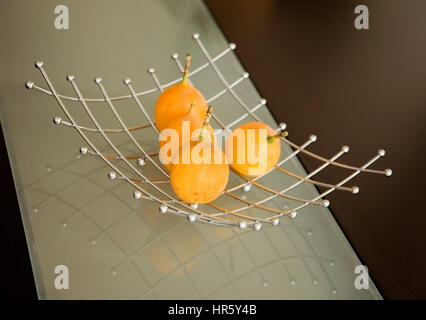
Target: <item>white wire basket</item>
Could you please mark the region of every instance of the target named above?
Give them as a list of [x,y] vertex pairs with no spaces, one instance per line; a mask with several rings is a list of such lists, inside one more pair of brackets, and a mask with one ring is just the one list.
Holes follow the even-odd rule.
[[[169,185],[169,175],[159,160],[158,152],[150,152],[134,134],[141,130],[153,130],[152,141],[157,144],[159,133],[148,112],[153,106],[147,107],[140,101],[142,96],[160,92],[181,80],[180,76],[172,82],[162,84],[153,68],[147,69],[155,84],[153,88],[139,92],[134,89],[131,79],[127,78],[123,81],[129,93],[125,95],[110,97],[99,76],[93,79],[102,94],[102,98],[88,98],[83,96],[72,74],[66,77],[75,92],[76,96],[66,96],[57,92],[44,67],[43,62],[34,63],[48,85],[47,90],[30,81],[25,82],[25,87],[54,97],[67,118],[54,117],[55,124],[74,128],[88,145],[80,148],[80,153],[101,158],[112,170],[108,175],[111,180],[118,179],[127,181],[135,190],[133,194],[135,199],[152,201],[158,204],[160,213],[165,214],[170,213],[185,217],[191,222],[199,222],[222,226],[237,227],[241,229],[251,228],[258,231],[265,224],[278,225],[281,217],[296,218],[298,213],[310,205],[327,207],[331,204],[325,197],[336,190],[354,193],[359,193],[359,186],[346,186],[349,181],[362,172],[391,176],[391,169],[379,170],[368,168],[386,153],[382,148],[377,154],[360,167],[349,165],[337,161],[341,156],[349,151],[349,146],[344,146],[330,158],[325,158],[306,149],[318,139],[315,135],[310,135],[308,140],[299,146],[286,137],[281,137],[282,143],[291,149],[272,169],[261,175],[254,178],[249,178],[231,171],[230,182],[219,198],[210,203],[202,205],[183,202],[174,194]],[[189,78],[211,67],[224,88],[206,101],[211,104],[224,94],[229,92],[245,113],[226,125],[217,114],[213,114],[215,126],[227,132],[245,120],[262,121],[257,114],[258,110],[267,108],[265,99],[261,99],[256,106],[248,106],[233,89],[250,76],[245,72],[233,83],[228,82],[219,68],[217,62],[237,47],[232,43],[224,50],[212,58],[197,33],[193,33],[193,38],[207,62],[193,69],[189,74]],[[306,175],[300,175],[285,169],[283,165],[299,154],[304,154],[321,162],[320,166]],[[127,126],[114,103],[120,100],[132,100],[140,110],[140,126]],[[120,127],[112,128],[103,128],[92,111],[91,103],[105,103]],[[346,169],[351,173],[337,183],[325,183],[311,178],[329,166],[334,166]],[[311,199],[304,199],[288,193],[303,183],[323,187],[325,191]],[[83,126],[76,121],[66,102],[78,102],[92,122],[92,126]],[[271,175],[287,175],[297,180],[290,185],[278,188],[274,185],[269,185],[266,178]],[[131,155],[111,138],[114,134],[125,134],[129,143],[133,145],[134,151]],[[97,133],[114,153],[105,153],[99,145],[88,135]],[[267,205],[274,199],[281,199],[295,204],[291,207]],[[177,70],[182,74],[183,66],[177,53],[171,55],[177,66]],[[261,191],[262,197],[256,196],[254,200],[250,196],[254,188]],[[277,127],[277,132],[283,131],[287,126],[281,122]],[[152,170],[146,170],[148,164]],[[151,178],[158,175],[162,178]]]

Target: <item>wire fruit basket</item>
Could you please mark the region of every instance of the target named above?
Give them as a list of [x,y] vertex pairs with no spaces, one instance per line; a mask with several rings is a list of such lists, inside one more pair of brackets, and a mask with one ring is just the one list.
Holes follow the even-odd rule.
[[[202,205],[184,202],[177,198],[169,186],[169,175],[160,162],[158,152],[149,152],[135,136],[136,131],[152,129],[156,134],[151,138],[158,142],[159,132],[140,98],[145,95],[161,92],[166,88],[180,81],[180,77],[166,84],[161,84],[154,68],[149,68],[148,72],[154,81],[155,87],[137,93],[128,77],[122,81],[130,93],[120,96],[110,97],[100,77],[95,77],[94,81],[102,94],[102,98],[87,98],[82,95],[74,75],[69,75],[65,78],[71,84],[76,96],[66,96],[57,92],[44,67],[43,62],[37,61],[34,65],[41,73],[49,89],[42,88],[30,80],[25,83],[26,88],[54,97],[67,118],[53,117],[54,124],[74,128],[88,145],[80,147],[80,153],[101,158],[111,169],[107,176],[112,180],[118,179],[124,180],[134,188],[133,198],[141,200],[157,202],[160,214],[175,214],[185,217],[191,222],[198,222],[244,229],[251,228],[257,231],[262,229],[262,224],[278,225],[282,217],[296,218],[297,214],[308,206],[319,206],[328,207],[331,203],[324,197],[336,190],[350,192],[354,194],[359,193],[359,186],[345,186],[349,181],[362,172],[390,176],[393,172],[389,169],[381,170],[369,169],[372,164],[385,155],[385,151],[381,148],[375,156],[359,167],[346,164],[337,161],[341,156],[349,151],[349,146],[344,146],[330,158],[325,158],[306,149],[318,139],[315,135],[310,135],[308,140],[299,146],[287,137],[281,136],[281,143],[291,148],[292,152],[288,153],[271,169],[262,175],[252,178],[231,172],[230,184],[216,201]],[[206,101],[210,104],[226,93],[230,94],[245,113],[226,125],[215,113],[212,118],[221,132],[227,132],[246,119],[252,121],[262,121],[256,113],[263,108],[267,108],[265,99],[260,99],[257,105],[249,107],[233,88],[250,76],[245,72],[234,83],[229,83],[219,68],[216,62],[235,49],[236,45],[232,43],[218,55],[212,57],[201,40],[198,32],[191,35],[207,61],[189,73],[189,78],[210,67],[218,77],[224,88]],[[320,166],[306,175],[300,175],[284,168],[283,165],[299,154],[304,154],[321,162]],[[133,100],[139,110],[142,124],[135,126],[127,126],[114,104],[120,100]],[[101,102],[106,104],[115,119],[120,125],[116,128],[103,128],[89,105],[94,102]],[[335,166],[349,170],[351,173],[339,182],[334,184],[318,181],[311,178],[329,166]],[[313,198],[305,199],[288,193],[303,183],[322,187],[326,190]],[[81,126],[75,119],[67,106],[66,102],[78,102],[92,122],[92,126]],[[267,175],[288,175],[296,180],[293,184],[278,189],[262,181]],[[125,134],[128,141],[137,151],[133,154],[126,154],[110,137],[115,134]],[[89,138],[91,133],[99,134],[114,154],[104,153],[94,139]],[[295,205],[290,208],[286,205],[279,208],[267,204],[276,199],[290,200]],[[249,193],[254,188],[259,189],[264,195],[261,199],[251,200],[240,192]],[[145,169],[147,164],[151,165],[156,174],[161,175],[160,179],[150,178]],[[180,73],[184,70],[178,54],[174,52],[171,56],[175,62]],[[277,127],[277,134],[286,129],[286,123],[280,123]],[[229,204],[231,200],[232,206],[225,207],[225,203]],[[256,209],[256,215],[250,209]]]

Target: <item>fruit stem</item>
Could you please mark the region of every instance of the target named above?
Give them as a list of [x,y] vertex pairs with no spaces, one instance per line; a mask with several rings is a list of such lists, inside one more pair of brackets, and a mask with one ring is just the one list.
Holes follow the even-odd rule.
[[282,137],[286,137],[290,134],[286,131],[282,131],[274,135],[268,135],[267,137],[267,141],[268,143],[272,143],[276,140],[275,139]]
[[182,79],[182,83],[187,83],[188,81],[189,69],[191,61],[191,54],[186,54],[186,60],[184,69]]
[[195,103],[196,102],[192,102],[187,112],[187,114],[190,114],[192,110]]
[[204,131],[207,130],[207,127],[209,123],[213,113],[213,106],[209,106],[207,112],[206,111],[206,116],[200,132],[199,138],[197,138],[201,141],[202,140],[204,135]]

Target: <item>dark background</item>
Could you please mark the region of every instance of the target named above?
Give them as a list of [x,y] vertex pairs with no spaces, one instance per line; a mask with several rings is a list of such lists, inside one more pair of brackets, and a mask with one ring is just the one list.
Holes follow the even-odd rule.
[[[292,141],[302,144],[312,132],[320,138],[308,149],[330,158],[344,144],[350,145],[350,152],[340,160],[358,166],[375,155],[379,148],[386,149],[386,156],[378,161],[373,167],[378,169],[391,168],[394,174],[389,178],[380,175],[360,174],[350,185],[360,185],[360,193],[356,195],[336,191],[329,196],[332,212],[361,260],[369,269],[372,277],[385,299],[426,299],[426,211],[424,207],[425,182],[426,114],[426,0],[397,1],[387,0],[357,1],[205,0],[208,6],[229,41],[237,43],[237,54],[260,92],[268,100],[268,104],[277,121],[287,123]],[[354,28],[355,7],[360,4],[368,5],[370,29],[358,31]],[[328,182],[336,182],[348,172],[328,169],[314,178]],[[305,156],[300,156],[308,172],[315,169],[320,163]]]
[[[370,274],[384,297],[391,299],[426,299],[426,214],[423,203],[425,177],[426,115],[426,0],[399,1],[389,0],[361,1],[208,0],[205,1],[228,39],[238,45],[236,52],[262,95],[268,99],[268,104],[277,120],[287,123],[292,141],[302,144],[312,132],[320,138],[309,149],[327,157],[334,155],[344,143],[352,148],[342,161],[361,166],[382,147],[388,152],[374,167],[379,169],[390,168],[394,171],[392,177],[364,174],[358,175],[353,184],[360,186],[360,193],[356,195],[336,191],[329,196],[332,212],[363,263],[369,268]],[[3,246],[1,297],[13,298],[36,298],[30,263],[20,215],[6,214],[19,211],[4,141],[0,135],[0,159],[2,170],[2,213],[0,217],[0,240]],[[354,7],[360,4],[367,5],[370,13],[370,29],[359,31],[354,28]],[[315,178],[334,183],[349,172],[329,168]],[[300,157],[308,172],[318,166],[318,162],[302,155]]]
[[0,168],[2,169],[1,182],[1,202],[2,204],[0,212],[0,240],[2,251],[2,257],[0,265],[0,273],[2,276],[0,282],[0,298],[17,299],[37,299],[37,295],[26,241],[17,199],[12,175],[2,129],[0,127]]

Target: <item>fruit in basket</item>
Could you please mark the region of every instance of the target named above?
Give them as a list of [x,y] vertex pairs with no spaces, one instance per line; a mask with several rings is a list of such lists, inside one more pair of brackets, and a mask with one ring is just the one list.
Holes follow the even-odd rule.
[[[170,182],[173,189],[176,194],[180,199],[189,203],[194,203],[201,204],[210,202],[216,199],[224,190],[227,184],[229,176],[229,166],[223,152],[216,144],[209,141],[203,141],[197,142],[191,141],[181,147],[179,155],[179,163],[172,164],[170,175]],[[182,162],[183,155],[186,151],[192,154],[195,152],[199,153],[201,159],[210,159],[209,163],[194,161],[193,157],[190,158],[188,163]],[[214,163],[215,157],[219,159],[218,163]]]
[[255,177],[263,174],[276,165],[280,157],[281,147],[280,136],[285,136],[289,134],[285,131],[277,134],[273,129],[264,123],[260,122],[248,122],[236,128],[227,139],[225,148],[227,158],[233,170],[240,174],[247,176]]
[[[170,170],[172,165],[171,161],[181,146],[191,141],[191,138],[199,137],[198,135],[202,134],[204,140],[209,140],[214,142],[215,138],[213,128],[207,123],[203,130],[205,119],[199,117],[196,110],[194,101],[189,107],[186,114],[184,116],[170,122],[168,128],[163,130],[160,135],[160,148],[159,157],[161,162]],[[209,106],[206,116],[210,117],[214,107]]]
[[173,190],[180,199],[189,203],[204,204],[212,201],[219,197],[226,187],[229,176],[229,166],[223,152],[210,137],[207,127],[211,114],[211,108],[209,108],[205,121],[198,139],[190,141],[182,145],[172,162],[170,173],[170,183]]
[[183,74],[182,81],[169,87],[162,92],[157,100],[154,111],[155,125],[160,132],[169,126],[170,122],[187,114],[189,106],[194,103],[193,109],[194,115],[198,116],[200,119],[204,119],[207,111],[207,103],[204,97],[197,89],[190,85],[188,79],[189,67],[191,59],[191,55],[187,54],[186,59],[185,68]]

